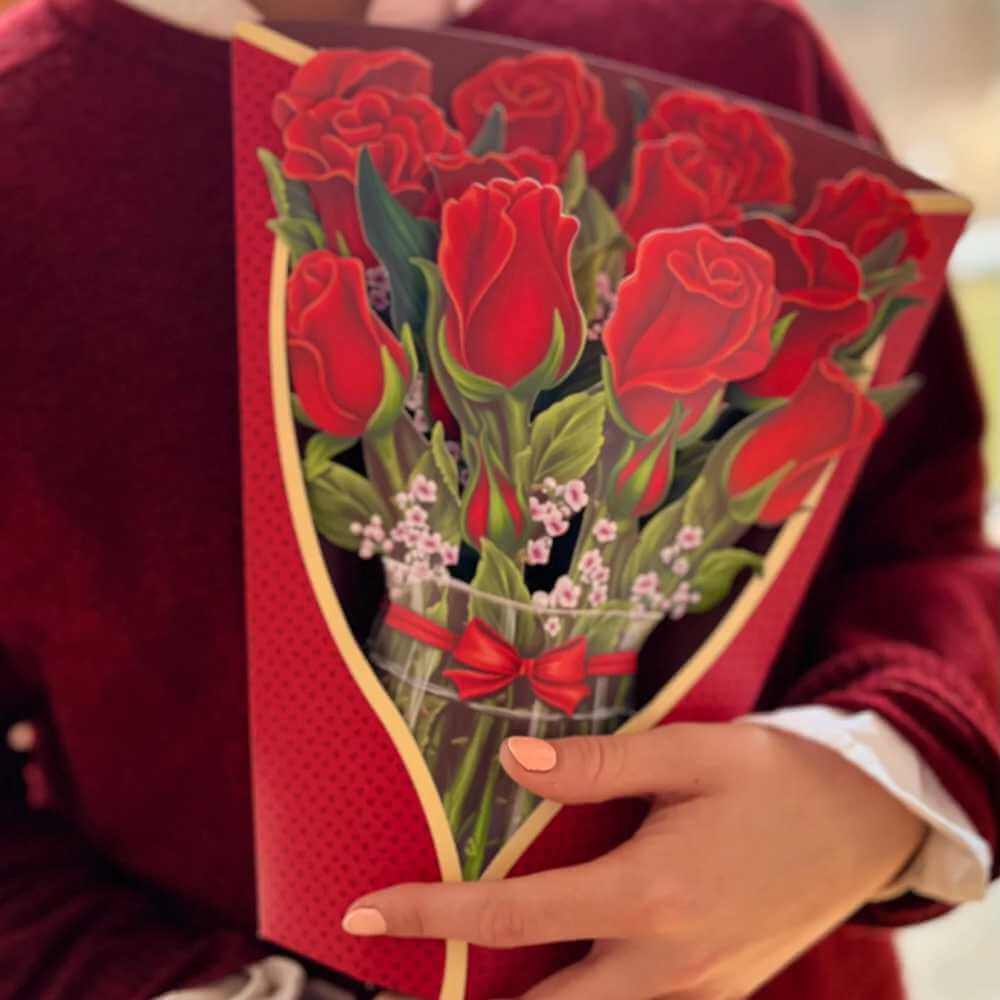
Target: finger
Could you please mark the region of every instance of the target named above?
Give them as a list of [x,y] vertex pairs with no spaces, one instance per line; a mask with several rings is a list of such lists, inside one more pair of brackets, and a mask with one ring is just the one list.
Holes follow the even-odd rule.
[[642,868],[623,859],[630,849],[628,844],[595,861],[513,879],[456,883],[414,883],[398,885],[360,897],[348,910],[343,921],[344,930],[354,935],[461,940],[491,948],[508,948],[559,941],[622,937],[640,932],[640,916],[634,904],[636,887],[630,885]]
[[500,752],[501,764],[514,781],[545,798],[564,803],[594,803],[622,797],[640,797],[669,794],[681,797],[699,794],[705,790],[713,773],[721,727],[707,724],[697,725],[677,724],[641,733],[600,736],[583,736],[547,741],[529,737],[512,737],[505,741]]

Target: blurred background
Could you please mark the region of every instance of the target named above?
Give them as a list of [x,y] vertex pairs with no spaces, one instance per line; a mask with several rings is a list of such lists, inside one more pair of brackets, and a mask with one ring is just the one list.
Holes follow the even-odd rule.
[[[989,532],[1000,544],[1000,0],[802,0],[849,72],[850,78],[872,108],[895,157],[932,180],[970,197],[977,210],[951,261],[951,282],[964,320],[988,410],[989,430],[984,446],[990,474]],[[898,937],[911,1000],[999,1000],[1000,991],[1000,885],[995,885],[985,903],[967,905],[943,918],[902,932]]]
[[[990,475],[989,533],[1000,544],[1000,0],[802,0],[838,54],[857,88],[870,104],[896,158],[930,178],[971,198],[977,207],[974,217],[953,258],[951,280],[967,329],[988,410],[990,431],[984,444]],[[1000,1000],[1000,886],[996,886],[984,903],[966,905],[952,915],[900,933],[900,947],[912,1000]],[[19,1],[0,0],[0,10]]]

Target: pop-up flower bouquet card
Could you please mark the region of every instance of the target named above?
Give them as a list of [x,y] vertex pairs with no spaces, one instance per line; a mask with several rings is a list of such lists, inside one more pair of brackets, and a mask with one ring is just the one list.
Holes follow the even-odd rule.
[[892,164],[873,147],[789,113],[622,64],[456,31],[420,32],[331,23],[244,28],[233,45],[242,423],[254,793],[261,933],[359,979],[425,998],[512,996],[579,953],[579,945],[492,952],[455,943],[351,938],[339,928],[344,908],[361,893],[400,881],[499,879],[589,859],[622,841],[642,816],[641,802],[565,807],[538,801],[510,781],[497,762],[505,738],[636,731],[674,720],[727,720],[751,710],[870,446],[920,384],[906,373],[943,283],[945,263],[968,213],[967,202]]

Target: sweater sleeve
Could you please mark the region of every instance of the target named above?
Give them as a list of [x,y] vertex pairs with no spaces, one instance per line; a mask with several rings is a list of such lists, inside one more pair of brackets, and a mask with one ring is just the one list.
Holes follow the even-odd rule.
[[[27,755],[4,745],[0,753],[0,967],[3,971],[0,993],[3,997],[31,997],[40,1000],[75,1000],[83,996],[114,1000],[144,1000],[176,985],[208,982],[231,973],[264,954],[260,945],[245,933],[201,926],[150,887],[127,877],[52,807],[57,790],[43,786],[39,761],[46,753],[44,741]],[[0,726],[3,732],[32,711],[10,657],[0,662]]]
[[[876,710],[919,753],[996,852],[1000,811],[1000,737],[997,668],[1000,658],[996,619],[1000,600],[1000,562],[982,535],[984,486],[980,444],[983,415],[952,302],[945,301],[931,326],[915,368],[927,379],[923,390],[893,421],[873,454],[802,617],[800,630],[785,650],[767,695],[769,704],[822,704],[850,712]],[[937,914],[943,907],[911,894],[864,910],[860,919],[896,925]]]

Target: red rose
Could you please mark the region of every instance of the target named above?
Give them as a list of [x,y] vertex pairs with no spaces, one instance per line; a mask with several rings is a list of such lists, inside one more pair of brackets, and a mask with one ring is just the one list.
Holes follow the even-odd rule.
[[516,181],[496,180],[472,186],[460,199],[448,201],[443,210],[439,262],[445,293],[445,343],[452,358],[465,370],[511,390],[537,370],[553,350],[554,316],[561,318],[564,337],[563,347],[543,384],[554,385],[572,368],[582,348],[584,336],[582,312],[575,296],[570,267],[570,249],[579,225],[575,219],[562,214],[561,194],[556,187],[527,179]]
[[775,263],[775,283],[781,298],[781,315],[795,313],[795,317],[780,347],[764,371],[738,384],[745,393],[754,397],[788,397],[797,389],[817,359],[828,356],[833,348],[856,339],[871,324],[873,305],[863,294],[864,280],[859,263],[843,246],[816,232],[801,230],[773,216],[748,217],[738,228],[737,234],[769,252]]
[[428,163],[433,175],[437,195],[442,203],[450,198],[460,197],[474,183],[484,184],[491,179],[517,180],[528,176],[544,184],[554,184],[558,178],[558,169],[552,158],[527,148],[520,148],[511,153],[488,153],[481,156],[474,156],[465,151],[450,155],[439,154],[428,157]]
[[360,437],[384,399],[386,364],[394,365],[404,385],[409,382],[412,373],[403,346],[368,306],[363,265],[356,259],[340,257],[327,250],[317,250],[302,256],[289,280],[287,291],[287,322],[289,363],[292,383],[308,416],[322,429],[339,438]]
[[480,548],[484,536],[505,552],[513,553],[522,541],[526,522],[518,494],[511,480],[504,472],[501,463],[487,446],[480,440],[475,447],[469,482],[463,496],[463,522],[465,537],[474,547]]
[[771,354],[771,330],[780,303],[774,287],[774,266],[769,254],[742,239],[723,237],[704,224],[674,230],[659,230],[645,237],[638,246],[636,269],[619,286],[617,305],[602,333],[612,375],[612,392],[619,411],[637,432],[648,435],[661,428],[679,401],[685,410],[679,432],[690,430],[725,383],[750,376],[764,369]]
[[677,90],[665,93],[655,102],[638,130],[639,140],[659,140],[681,133],[694,134],[705,143],[710,157],[726,176],[732,202],[738,204],[763,203],[789,203],[792,199],[792,154],[787,144],[762,113],[749,105],[727,101],[706,92]]
[[452,96],[452,116],[467,140],[474,138],[495,104],[500,104],[507,110],[506,149],[529,147],[554,158],[561,170],[577,148],[583,151],[589,169],[607,158],[615,146],[615,129],[605,113],[603,86],[576,55],[562,52],[537,52],[519,58],[509,57],[497,59],[454,89]]
[[364,240],[355,202],[356,163],[361,147],[368,147],[375,167],[390,191],[413,212],[421,212],[429,195],[432,180],[426,156],[437,153],[457,154],[464,146],[461,137],[448,127],[439,108],[423,95],[401,95],[383,88],[368,88],[350,97],[325,99],[295,116],[282,133],[286,150],[282,165],[287,177],[307,181],[330,245],[335,245],[335,233],[341,233],[351,254],[362,259],[369,266],[377,261]]
[[319,51],[295,72],[287,89],[276,96],[272,108],[273,121],[282,130],[295,115],[330,97],[348,97],[362,89],[373,86],[387,88],[403,94],[431,94],[431,64],[427,59],[407,49],[389,49],[368,51],[350,48]]
[[905,237],[899,259],[924,257],[929,247],[923,224],[904,194],[886,178],[855,169],[839,181],[826,181],[819,185],[811,205],[797,223],[800,228],[818,230],[845,245],[857,258],[862,258],[898,232]]
[[881,410],[831,361],[822,358],[814,367],[788,403],[770,412],[737,451],[730,466],[728,489],[732,495],[739,496],[763,484],[790,462],[795,462],[767,499],[756,520],[762,524],[779,524],[795,512],[832,460],[851,450],[866,446],[879,434],[885,422]]
[[639,143],[634,150],[632,178],[627,199],[617,212],[622,227],[635,244],[652,230],[679,227],[702,222],[721,228],[732,228],[740,218],[739,208],[731,201],[732,178],[721,168],[704,141],[694,135],[679,134],[664,140]]

